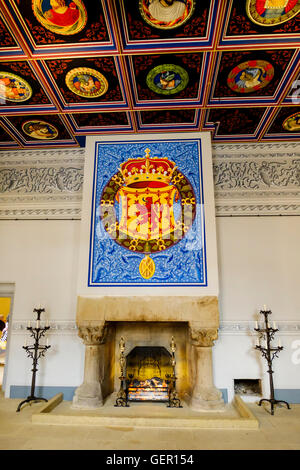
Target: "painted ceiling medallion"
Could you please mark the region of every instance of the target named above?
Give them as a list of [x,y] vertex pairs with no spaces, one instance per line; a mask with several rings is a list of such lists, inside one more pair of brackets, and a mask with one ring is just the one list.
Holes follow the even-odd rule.
[[8,72],[0,72],[0,98],[2,103],[4,101],[19,102],[27,101],[32,95],[32,90],[30,84],[22,78],[18,76]]
[[299,0],[247,0],[246,9],[250,20],[259,25],[268,26],[274,26],[285,22],[289,20],[298,14],[300,10],[300,4]]
[[65,80],[68,87],[72,92],[82,97],[89,98],[94,98],[102,96],[107,91],[108,87],[108,83],[105,77],[99,72],[93,69],[82,67],[71,69],[67,74]]
[[263,60],[251,60],[242,63],[235,67],[229,74],[227,79],[227,83],[230,88],[234,91],[240,93],[247,93],[254,92],[268,85],[272,79],[274,75],[274,69],[272,65],[268,62]]
[[177,65],[171,64],[163,64],[153,68],[147,75],[146,80],[147,85],[150,89],[156,93],[166,95],[170,95],[178,93],[184,89],[185,89],[188,83],[189,79],[188,73],[181,67]]
[[64,35],[72,35],[80,32],[86,24],[87,20],[87,13],[84,5],[81,0],[33,0],[33,12],[38,21],[47,29],[54,33]]
[[32,138],[40,140],[50,140],[55,139],[58,135],[58,131],[55,126],[47,122],[38,120],[31,120],[23,123],[22,125],[22,129],[25,134]]
[[300,112],[298,112],[294,114],[285,119],[283,123],[283,128],[286,130],[293,132],[300,132]]
[[163,29],[172,29],[182,25],[189,20],[194,11],[195,5],[195,0],[139,0],[139,6],[142,17],[147,23],[156,28]]

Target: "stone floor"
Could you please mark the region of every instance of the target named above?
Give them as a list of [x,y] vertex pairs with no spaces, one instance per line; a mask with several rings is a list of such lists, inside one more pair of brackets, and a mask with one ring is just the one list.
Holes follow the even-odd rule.
[[127,450],[276,450],[300,450],[300,405],[291,405],[291,411],[282,406],[277,408],[273,417],[266,408],[259,407],[254,403],[246,404],[259,421],[259,429],[250,430],[198,429],[122,427],[108,425],[104,426],[49,425],[32,423],[32,414],[38,411],[39,407],[43,407],[43,403],[36,403],[31,406],[25,406],[19,413],[15,412],[21,399],[5,399],[3,393],[0,391],[0,450]]

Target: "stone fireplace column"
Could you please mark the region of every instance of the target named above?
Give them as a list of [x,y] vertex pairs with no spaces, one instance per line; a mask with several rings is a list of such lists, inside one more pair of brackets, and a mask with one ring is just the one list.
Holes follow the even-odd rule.
[[218,330],[214,328],[204,328],[197,326],[195,322],[190,322],[189,324],[191,344],[192,344],[195,355],[195,378],[190,405],[194,410],[222,410],[224,407],[224,402],[222,398],[222,394],[214,385],[213,379],[212,356],[212,347],[218,336]]
[[78,335],[83,341],[85,345],[85,353],[84,376],[83,382],[76,390],[73,399],[73,407],[78,408],[97,408],[103,405],[102,393],[100,379],[100,363],[101,359],[100,350],[101,344],[105,343],[107,332],[107,325],[104,321],[95,326],[79,326],[78,331]]

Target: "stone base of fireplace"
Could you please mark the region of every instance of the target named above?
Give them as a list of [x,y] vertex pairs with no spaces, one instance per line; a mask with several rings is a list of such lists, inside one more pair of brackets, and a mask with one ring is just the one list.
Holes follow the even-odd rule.
[[248,407],[239,396],[236,396],[231,404],[226,404],[221,412],[214,410],[198,412],[191,409],[183,402],[183,408],[168,408],[162,403],[134,403],[130,408],[118,408],[114,407],[115,400],[116,396],[113,394],[106,398],[102,407],[89,411],[75,409],[71,406],[71,402],[63,401],[63,396],[60,394],[50,400],[32,415],[32,422],[36,424],[61,425],[94,426],[133,430],[135,428],[160,429],[164,428],[175,429],[259,429],[259,422]]
[[170,351],[170,341],[173,335],[176,342],[176,374],[178,378],[176,386],[179,397],[190,396],[189,405],[193,410],[223,410],[224,404],[221,393],[214,385],[213,380],[212,348],[218,336],[219,314],[217,297],[212,296],[200,297],[112,297],[78,297],[77,319],[78,333],[83,340],[86,347],[83,383],[76,390],[73,401],[73,407],[81,409],[94,409],[103,405],[103,399],[120,388],[119,345],[120,337],[124,338],[126,346],[125,356],[136,346],[162,346]]

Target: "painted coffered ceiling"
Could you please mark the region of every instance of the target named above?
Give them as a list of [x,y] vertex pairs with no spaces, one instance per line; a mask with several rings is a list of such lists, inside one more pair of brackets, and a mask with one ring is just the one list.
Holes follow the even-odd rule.
[[290,141],[297,142],[300,135],[300,1],[231,0],[227,1],[181,0],[0,0],[0,145],[1,149],[76,147],[84,146],[84,136],[91,135],[157,132],[210,131],[213,143],[248,143]]

